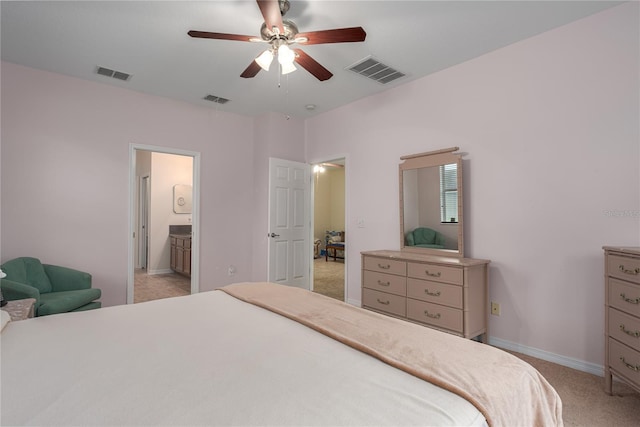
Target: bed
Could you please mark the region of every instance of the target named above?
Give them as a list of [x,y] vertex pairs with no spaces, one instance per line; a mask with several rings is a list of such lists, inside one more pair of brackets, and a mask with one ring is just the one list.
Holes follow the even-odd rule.
[[305,290],[268,283],[241,283],[194,295],[84,312],[62,314],[9,323],[1,332],[1,425],[308,425],[417,426],[454,425],[465,426],[562,425],[562,404],[556,392],[533,367],[505,352],[489,346],[367,311]]

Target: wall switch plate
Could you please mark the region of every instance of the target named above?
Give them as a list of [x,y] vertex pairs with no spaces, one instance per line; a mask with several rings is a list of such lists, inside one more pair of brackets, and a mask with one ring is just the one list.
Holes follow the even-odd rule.
[[358,218],[356,221],[357,227],[360,228],[364,228],[364,219],[362,218]]
[[496,316],[500,316],[500,304],[492,301],[491,304],[491,314]]

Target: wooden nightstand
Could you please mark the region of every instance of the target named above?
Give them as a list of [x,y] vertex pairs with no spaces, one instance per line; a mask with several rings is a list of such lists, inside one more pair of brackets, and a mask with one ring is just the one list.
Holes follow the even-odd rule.
[[25,299],[8,301],[6,305],[1,309],[9,313],[12,321],[23,320],[34,317],[34,307],[36,300],[32,298]]

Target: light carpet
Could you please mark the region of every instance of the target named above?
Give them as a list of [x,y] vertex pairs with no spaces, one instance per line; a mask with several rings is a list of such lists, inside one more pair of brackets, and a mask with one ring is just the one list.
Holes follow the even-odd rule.
[[321,257],[314,260],[314,281],[313,285],[314,291],[323,295],[342,301],[345,299],[344,290],[345,279],[344,272],[345,267],[343,260],[334,261],[330,258],[329,261],[325,261],[325,257]]
[[565,426],[598,427],[617,426],[615,427],[640,426],[640,393],[634,392],[631,388],[620,382],[614,381],[613,395],[609,396],[604,391],[604,378],[519,353],[511,352],[513,354],[534,366],[549,382],[557,391],[563,402],[563,418]]

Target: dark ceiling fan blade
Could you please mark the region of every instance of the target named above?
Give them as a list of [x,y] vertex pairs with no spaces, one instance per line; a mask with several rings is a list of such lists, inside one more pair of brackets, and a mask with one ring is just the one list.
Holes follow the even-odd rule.
[[300,49],[292,49],[296,54],[295,61],[318,79],[318,80],[323,81],[330,79],[334,75],[310,56]]
[[261,67],[253,60],[249,65],[243,72],[240,76],[244,78],[252,78],[256,76],[257,74],[261,69]]
[[366,33],[362,27],[352,27],[346,28],[300,33],[296,35],[296,39],[304,37],[308,40],[300,43],[308,45],[315,44],[337,43],[354,42],[360,42],[364,41],[366,37]]
[[278,27],[280,34],[284,34],[284,29],[282,21],[282,17],[279,2],[278,0],[256,0],[260,9],[267,27],[270,31],[274,27]]
[[194,38],[201,38],[216,39],[227,40],[244,41],[248,42],[258,37],[244,35],[232,34],[212,32],[198,31],[192,30],[188,32],[188,35]]

